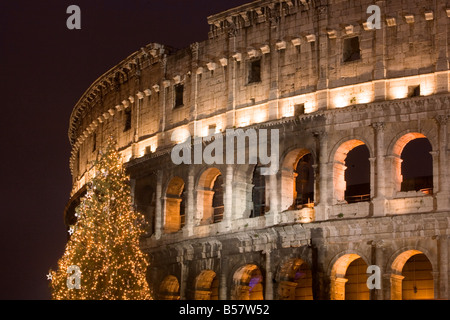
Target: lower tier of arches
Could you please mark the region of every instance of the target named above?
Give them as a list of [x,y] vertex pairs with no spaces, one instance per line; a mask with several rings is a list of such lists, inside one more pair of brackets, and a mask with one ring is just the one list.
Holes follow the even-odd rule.
[[[449,299],[449,271],[450,259],[448,254],[450,213],[438,213],[429,215],[412,215],[400,217],[372,218],[305,225],[287,225],[247,232],[224,235],[162,245],[158,247],[144,247],[151,257],[148,279],[155,299],[160,300],[348,300],[416,300]],[[387,234],[384,229],[395,230]]]

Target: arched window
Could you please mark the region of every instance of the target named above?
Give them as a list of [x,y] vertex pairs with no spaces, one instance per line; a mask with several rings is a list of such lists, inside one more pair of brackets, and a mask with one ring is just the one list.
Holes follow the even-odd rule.
[[331,300],[370,300],[370,292],[367,286],[368,273],[366,273],[368,266],[366,262],[357,254],[346,254],[338,259],[334,264],[331,273]]
[[314,162],[313,157],[310,151],[306,149],[296,149],[289,152],[285,157],[281,166],[281,210],[294,210],[301,209],[306,206],[310,207],[314,206],[314,191],[315,175],[313,167]]
[[159,288],[159,300],[178,300],[180,299],[179,288],[180,288],[178,280],[175,276],[170,275],[166,277],[165,277],[161,284]]
[[224,206],[224,196],[223,177],[220,171],[216,168],[208,168],[200,177],[197,189],[197,209],[201,220],[201,224],[210,224],[219,222],[223,220]]
[[215,223],[219,222],[223,220],[224,208],[224,198],[223,181],[223,177],[220,173],[215,179],[212,191],[214,192],[213,197],[212,205],[213,209],[213,223]]
[[250,216],[251,218],[255,217],[264,216],[266,209],[266,185],[265,176],[261,174],[261,167],[256,167],[253,173],[252,182],[253,186],[252,191],[252,198],[253,208]]
[[402,176],[401,191],[421,191],[427,194],[431,194],[433,190],[433,160],[431,155],[432,147],[427,138],[419,138],[409,142],[404,148],[401,155],[402,163],[401,172]]
[[391,159],[392,163],[392,174],[393,180],[392,182],[393,192],[404,191],[421,191],[426,194],[433,194],[433,160],[431,155],[432,147],[429,141],[423,133],[412,132],[404,135],[398,139],[393,147]]
[[347,155],[345,162],[346,169],[345,174],[346,187],[345,196],[345,200],[349,203],[353,203],[366,201],[370,201],[370,162],[369,160],[370,156],[368,148],[364,145],[361,145],[351,150]]
[[248,264],[238,269],[234,274],[233,279],[232,300],[264,300],[263,293],[263,279],[262,274],[260,270],[256,265],[252,264]]
[[218,296],[219,280],[214,271],[210,270],[203,270],[197,277],[195,283],[195,293],[194,300],[218,300]]
[[184,226],[185,208],[184,201],[185,203],[185,191],[184,193],[185,185],[184,180],[178,177],[174,177],[170,182],[167,188],[166,196],[165,201],[166,201],[165,212],[165,232],[170,233],[177,232]]
[[339,146],[334,157],[334,174],[333,178],[334,194],[335,200],[339,202],[355,203],[365,201],[370,201],[370,153],[366,145],[361,140],[349,140]]
[[421,300],[434,299],[434,288],[433,269],[431,263],[425,254],[418,250],[407,250],[398,255],[392,264],[391,285],[391,300]]
[[312,165],[312,157],[310,153],[300,158],[297,163],[294,173],[295,179],[295,189],[294,204],[293,204],[295,208],[301,208],[305,205],[314,203],[314,171]]
[[280,281],[278,291],[279,300],[313,300],[312,283],[312,273],[307,263],[300,259],[291,259],[282,265],[280,272]]
[[154,188],[151,186],[145,186],[140,188],[136,188],[135,200],[136,202],[137,211],[144,215],[145,221],[146,219],[147,225],[146,230],[149,235],[155,234],[155,220],[156,198],[156,194]]

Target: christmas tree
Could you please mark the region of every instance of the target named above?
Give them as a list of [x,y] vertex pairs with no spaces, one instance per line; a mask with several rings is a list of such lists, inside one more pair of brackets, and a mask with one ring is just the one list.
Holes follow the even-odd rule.
[[134,210],[131,203],[131,190],[129,184],[129,180],[124,171],[120,156],[112,139],[109,139],[105,152],[101,152],[94,164],[95,173],[93,179],[87,184],[87,191],[76,211],[77,223],[68,230],[71,236],[66,246],[65,253],[58,263],[58,270],[50,272],[52,295],[52,299],[63,300],[145,300],[152,299],[146,277],[146,271],[148,267],[148,259],[141,251],[139,247],[139,241],[144,232],[144,217]]

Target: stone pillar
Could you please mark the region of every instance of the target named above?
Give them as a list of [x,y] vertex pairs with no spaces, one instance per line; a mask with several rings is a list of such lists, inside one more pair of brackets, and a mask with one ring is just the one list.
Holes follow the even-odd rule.
[[445,93],[449,91],[449,76],[448,71],[449,67],[448,56],[448,18],[446,10],[447,8],[443,2],[436,2],[440,4],[438,4],[434,13],[435,17],[435,28],[433,31],[435,38],[435,42],[436,56],[437,58],[435,66],[436,78],[436,93]]
[[318,161],[318,173],[316,176],[317,181],[316,184],[318,187],[318,202],[316,199],[317,206],[315,206],[315,221],[323,221],[328,219],[327,209],[329,202],[329,196],[331,189],[327,189],[328,183],[328,176],[327,141],[327,132],[322,132],[320,133],[315,133],[314,135],[318,140],[319,144]]
[[345,285],[347,281],[348,283],[348,279],[341,277],[337,277],[333,280],[331,280],[331,300],[345,300]]
[[388,175],[389,179],[385,179],[385,192],[386,198],[391,198],[395,197],[396,193],[400,191],[401,189],[402,176],[401,173],[401,166],[402,160],[399,156],[395,155],[385,156],[386,160],[386,166],[385,170],[389,173]]
[[374,289],[370,291],[370,300],[384,300],[384,286],[385,284],[383,280],[383,276],[385,271],[384,269],[385,265],[384,258],[384,251],[383,253],[384,244],[383,239],[379,241],[371,241],[371,247],[372,245],[371,252],[372,250],[371,257],[371,265],[377,265],[380,269],[380,275],[381,277],[380,281],[381,289]]
[[227,293],[228,289],[227,284],[227,279],[228,267],[227,262],[228,264],[228,259],[226,258],[222,258],[221,261],[221,265],[219,277],[219,300],[228,300]]
[[188,270],[187,271],[188,268],[186,263],[184,260],[184,255],[183,257],[184,252],[181,252],[182,256],[180,258],[179,256],[180,262],[180,271],[181,269],[180,276],[180,300],[186,300],[186,293]]
[[448,135],[448,123],[449,115],[440,115],[436,117],[436,122],[438,126],[439,138],[439,154],[436,160],[433,156],[433,163],[438,162],[439,164],[437,168],[438,172],[439,180],[439,189],[436,195],[437,203],[437,207],[439,211],[444,210],[450,210],[450,185],[449,177],[450,173],[449,164],[447,158],[448,153],[447,148],[448,143],[447,139]]
[[265,272],[266,270],[265,277],[265,300],[273,300],[273,284],[272,280],[271,261],[271,251],[270,249],[266,249],[263,253],[265,254]]
[[225,186],[224,187],[225,192],[224,193],[224,217],[222,223],[222,231],[228,231],[231,229],[231,225],[233,218],[233,209],[232,211],[233,205],[233,165],[227,165],[226,170],[224,182]]
[[[374,101],[385,101],[387,93],[386,82],[386,43],[386,26],[382,26],[381,29],[375,29],[371,32],[375,32],[375,42],[374,46],[375,58],[375,68],[373,73],[374,95]],[[376,1],[376,5],[380,7],[381,12],[385,12],[385,0],[381,1]]]
[[333,204],[338,203],[343,203],[345,200],[346,183],[345,178],[345,172],[347,168],[344,163],[338,162],[339,161],[334,161],[333,166],[333,200]]
[[157,172],[156,184],[157,182],[156,189],[156,195],[155,216],[155,235],[156,239],[161,239],[163,220],[163,212],[162,207],[163,209],[162,188],[162,184],[163,174],[161,170]]
[[402,282],[404,278],[404,276],[399,275],[395,274],[391,274],[390,280],[391,296],[391,300],[402,300]]
[[375,167],[374,165],[375,177],[373,184],[371,180],[371,190],[374,189],[373,192],[374,195],[373,202],[374,207],[373,212],[373,216],[384,216],[385,214],[386,197],[385,194],[385,178],[384,147],[384,134],[385,124],[380,122],[372,124],[372,126],[375,132]]
[[[270,209],[269,213],[265,215],[265,223],[267,227],[278,224],[279,219],[279,213],[280,209],[278,203],[278,196],[280,192],[279,193],[277,174],[274,174],[269,176],[269,203]],[[282,191],[281,194],[283,193]]]
[[327,29],[328,25],[328,5],[318,5],[317,8],[317,24],[315,28],[319,33],[317,40],[316,46],[317,67],[318,80],[317,87],[317,106],[319,110],[328,108],[329,93],[328,86],[329,79],[328,60],[328,43],[329,41],[327,33],[322,31]]
[[449,269],[449,251],[448,253],[449,237],[447,236],[439,236],[437,239],[439,250],[439,271],[440,275],[439,292],[440,293],[439,298],[448,300],[450,298],[449,293],[450,284]]
[[187,199],[185,216],[186,222],[186,226],[185,224],[184,232],[185,236],[191,236],[194,234],[194,230],[193,230],[195,226],[194,223],[195,208],[194,185],[194,167],[190,165],[189,170],[187,185]]

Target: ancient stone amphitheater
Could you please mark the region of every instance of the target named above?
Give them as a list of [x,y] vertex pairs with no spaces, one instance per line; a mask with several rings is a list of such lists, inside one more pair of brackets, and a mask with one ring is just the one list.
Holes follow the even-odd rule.
[[[346,299],[449,299],[449,233],[450,193],[449,74],[450,6],[443,1],[376,1],[381,13],[381,25],[378,29],[369,24],[367,10],[373,0],[258,0],[208,17],[209,39],[178,50],[154,42],[134,53],[96,80],[76,104],[70,119],[69,137],[72,148],[70,163],[73,179],[73,189],[65,213],[66,225],[74,223],[74,211],[92,174],[90,165],[109,136],[116,139],[131,181],[134,205],[147,218],[148,228],[141,246],[151,259],[148,277],[155,299],[243,300]],[[171,157],[173,147],[187,139],[183,132],[193,137],[215,137],[201,140],[202,146],[207,146],[230,129],[279,130],[279,169],[275,175],[261,175],[262,164],[203,163],[175,165]],[[371,289],[367,286],[368,266],[379,266],[379,286]]]

